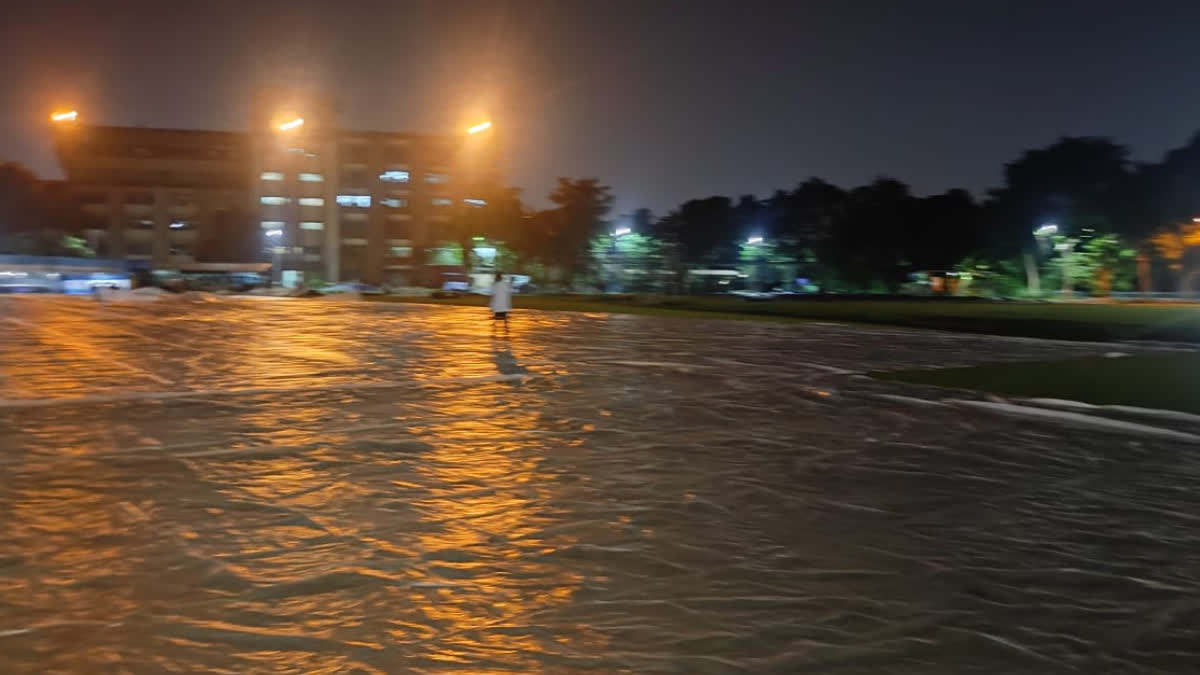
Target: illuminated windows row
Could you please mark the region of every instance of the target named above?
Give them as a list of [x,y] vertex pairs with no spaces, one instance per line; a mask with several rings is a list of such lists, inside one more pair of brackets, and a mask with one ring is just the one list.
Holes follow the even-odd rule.
[[368,208],[371,204],[371,196],[367,195],[336,195],[336,202],[339,206],[348,207]]
[[[298,173],[298,179],[303,182],[324,182],[323,174],[307,172]],[[276,171],[265,171],[260,174],[261,181],[282,181],[284,178],[284,173]]]
[[[260,225],[263,230],[282,230],[285,226],[285,221],[261,221]],[[317,221],[304,221],[299,223],[300,229],[305,230],[324,230],[324,223]]]
[[[379,174],[379,180],[385,182],[406,183],[410,181],[411,177],[410,171],[406,170],[388,170]],[[448,173],[435,172],[431,172],[424,175],[425,182],[432,184],[443,184],[451,182]]]
[[[371,195],[336,195],[336,203],[340,206],[347,207],[366,208],[370,207],[372,200]],[[290,203],[291,199],[281,196],[262,196],[259,201],[264,205],[284,205]],[[385,198],[380,200],[381,205],[392,208],[404,208],[408,206],[408,200],[399,198]],[[324,198],[315,197],[301,197],[297,201],[300,206],[324,206]],[[449,206],[453,204],[453,200],[448,197],[433,197],[431,203],[435,206]],[[486,200],[478,199],[463,199],[464,203],[472,206],[479,207],[486,205]]]
[[[261,196],[260,203],[264,205],[282,205],[290,203],[290,198],[279,196]],[[324,199],[317,197],[302,197],[297,200],[300,206],[324,206]]]
[[[378,178],[381,182],[400,183],[408,183],[411,179],[411,172],[407,170],[387,170],[379,174]],[[434,172],[424,174],[425,182],[431,184],[445,184],[451,182],[448,173]],[[303,172],[296,175],[301,182],[324,182],[324,176],[318,173]],[[274,171],[264,171],[259,175],[262,181],[282,181],[285,177],[284,172]]]

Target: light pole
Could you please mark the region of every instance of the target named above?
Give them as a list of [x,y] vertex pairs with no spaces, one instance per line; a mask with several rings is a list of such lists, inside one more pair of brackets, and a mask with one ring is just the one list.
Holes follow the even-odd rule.
[[1072,292],[1073,286],[1071,276],[1071,259],[1074,254],[1074,249],[1078,239],[1070,237],[1062,237],[1060,241],[1056,243],[1054,249],[1060,253],[1062,284],[1061,293],[1065,300]]
[[1036,250],[1031,256],[1028,252],[1023,255],[1026,272],[1028,289],[1031,295],[1040,295],[1040,277],[1038,269],[1039,262],[1038,258],[1048,255],[1050,238],[1060,230],[1056,223],[1044,223],[1032,231],[1034,237]]
[[631,234],[633,230],[629,227],[618,227],[612,233],[610,238],[611,244],[611,248],[610,255],[612,260],[611,264],[615,265],[614,276],[616,283],[616,292],[623,292],[623,262],[619,247],[619,241],[621,237]]
[[267,246],[272,255],[272,265],[274,270],[272,276],[274,278],[278,276],[281,282],[282,279],[280,269],[282,262],[282,255],[280,250],[283,237],[283,229],[276,229],[266,230],[263,234],[266,240]]
[[752,268],[755,274],[755,280],[760,290],[765,290],[766,267],[764,256],[763,246],[765,241],[763,236],[758,235],[754,235],[747,238],[746,242],[746,246],[750,248],[751,253],[748,257],[750,258]]
[[[288,248],[289,241],[298,239],[298,234],[287,237],[289,229],[294,233],[298,233],[300,216],[296,185],[298,166],[287,160],[291,155],[290,148],[284,147],[283,176],[285,205],[283,205],[285,212],[282,228],[267,231],[267,237],[277,239],[276,244],[272,247],[275,273],[283,284],[283,266],[290,257],[291,252]],[[276,124],[276,132],[284,145],[300,133],[305,123],[304,118],[299,116],[281,118],[285,120]]]

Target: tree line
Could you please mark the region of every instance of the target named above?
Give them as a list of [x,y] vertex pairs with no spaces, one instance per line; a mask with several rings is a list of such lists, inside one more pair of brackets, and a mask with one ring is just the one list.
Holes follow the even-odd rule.
[[937,275],[965,292],[1016,296],[1078,291],[1102,295],[1118,290],[1195,292],[1200,278],[1200,139],[1199,135],[1154,163],[1133,163],[1126,147],[1101,137],[1064,137],[1046,147],[1025,151],[1003,168],[1004,183],[978,199],[962,188],[920,197],[901,181],[883,176],[862,187],[843,188],[814,177],[766,196],[713,196],[689,200],[659,217],[644,209],[617,218],[611,214],[612,191],[594,179],[559,179],[548,210],[526,210],[515,190],[502,191],[462,229],[506,244],[510,266],[547,272],[565,284],[602,286],[618,267],[632,289],[688,290],[688,278],[699,270],[741,269],[746,277],[763,285],[794,285],[798,278],[814,289],[843,292],[895,292]]

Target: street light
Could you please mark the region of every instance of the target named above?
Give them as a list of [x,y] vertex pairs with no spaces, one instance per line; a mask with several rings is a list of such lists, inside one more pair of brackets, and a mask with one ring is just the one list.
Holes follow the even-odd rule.
[[302,118],[298,117],[296,118],[278,125],[278,129],[281,131],[286,132],[292,131],[299,128],[304,125],[304,119]]
[[747,239],[747,245],[754,245],[763,243],[764,239],[762,236],[752,236]]
[[1035,229],[1033,233],[1035,237],[1043,237],[1055,234],[1058,232],[1058,226],[1053,223],[1046,223]]
[[621,227],[616,229],[613,233],[614,237],[620,237],[631,233],[632,232],[631,228],[627,227]]
[[470,135],[478,134],[491,128],[493,123],[490,121],[485,121],[468,128],[466,132]]
[[50,115],[51,121],[59,123],[76,121],[78,117],[78,112],[75,110],[69,110],[67,111],[57,111]]

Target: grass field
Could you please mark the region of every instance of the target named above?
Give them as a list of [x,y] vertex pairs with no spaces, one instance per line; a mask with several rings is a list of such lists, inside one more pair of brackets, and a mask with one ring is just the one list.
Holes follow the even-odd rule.
[[1124,405],[1175,410],[1200,414],[1200,353],[1171,353],[1117,358],[1090,358],[1045,362],[1029,362],[994,364],[970,367],[902,371],[874,374],[880,379],[951,388],[981,390],[998,394],[1028,398],[1055,398],[1079,401],[1099,405]]
[[[1092,341],[1149,340],[1200,343],[1200,305],[1163,303],[1038,303],[943,300],[841,299],[821,298],[756,302],[733,297],[611,296],[517,296],[516,308],[564,311],[637,313],[661,316],[743,319],[840,321],[1002,335]],[[383,296],[382,301],[484,306],[487,299],[478,295],[447,299]]]

